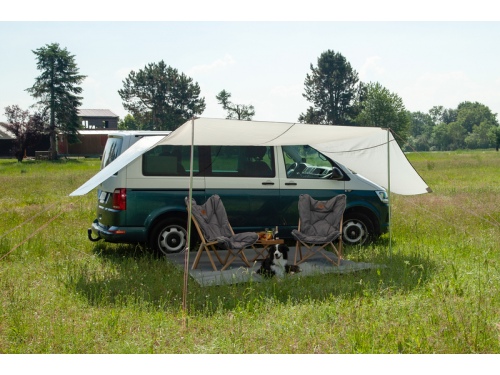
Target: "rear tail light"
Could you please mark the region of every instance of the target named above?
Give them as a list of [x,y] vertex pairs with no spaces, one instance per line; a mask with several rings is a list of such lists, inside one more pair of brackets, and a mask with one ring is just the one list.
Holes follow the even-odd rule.
[[126,189],[124,188],[118,188],[114,190],[113,195],[113,209],[122,210],[126,210]]

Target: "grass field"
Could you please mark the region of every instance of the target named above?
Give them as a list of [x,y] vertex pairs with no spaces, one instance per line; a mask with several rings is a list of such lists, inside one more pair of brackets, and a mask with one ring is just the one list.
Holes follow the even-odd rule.
[[81,197],[67,197],[70,193],[98,171],[99,160],[85,159],[47,162],[0,160],[0,339],[0,353],[500,353],[500,347],[500,207],[500,153],[492,151],[408,154],[410,161],[434,192],[418,196],[392,196],[393,223],[391,249],[387,235],[368,247],[347,249],[346,257],[352,260],[386,264],[387,268],[344,275],[334,274],[304,278],[292,277],[283,282],[276,281],[204,288],[189,279],[186,316],[182,308],[183,273],[160,257],[155,257],[139,246],[124,246],[89,242],[85,231],[95,217],[95,191]]

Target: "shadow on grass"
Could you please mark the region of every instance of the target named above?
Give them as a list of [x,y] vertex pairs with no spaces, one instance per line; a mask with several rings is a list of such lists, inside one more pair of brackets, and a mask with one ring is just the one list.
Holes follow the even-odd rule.
[[[207,287],[202,287],[189,277],[187,300],[191,313],[209,315],[221,310],[226,311],[243,308],[252,309],[262,305],[263,301],[287,304],[308,301],[323,301],[337,297],[348,298],[387,296],[404,293],[423,285],[432,277],[435,267],[427,255],[417,250],[406,254],[389,254],[382,241],[367,249],[349,249],[347,256],[357,258],[353,260],[386,265],[378,269],[359,271],[347,274],[329,274],[300,277],[300,274],[287,277],[283,280],[271,279],[259,282]],[[137,304],[146,309],[179,311],[182,306],[184,278],[184,272],[164,258],[154,255],[148,250],[140,246],[99,243],[94,246],[94,253],[98,255],[98,264],[78,266],[72,269],[68,278],[67,287],[86,298],[91,305],[100,306],[118,306]]]

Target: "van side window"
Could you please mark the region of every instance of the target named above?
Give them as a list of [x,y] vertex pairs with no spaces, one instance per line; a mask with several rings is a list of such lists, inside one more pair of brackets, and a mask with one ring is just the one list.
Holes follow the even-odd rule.
[[[161,145],[150,150],[143,155],[142,162],[142,172],[144,176],[189,176],[190,160],[190,146],[183,146]],[[197,175],[199,171],[198,162],[198,148],[195,146],[194,153],[193,175]]]
[[270,146],[211,146],[211,176],[238,177],[275,177],[274,147]]
[[107,141],[101,160],[101,170],[117,158],[121,150],[122,146],[123,139],[122,138],[118,138],[110,137]]
[[331,160],[315,149],[307,145],[296,145],[292,146],[282,146],[287,178],[308,179],[317,179],[328,178],[332,171],[333,166]]

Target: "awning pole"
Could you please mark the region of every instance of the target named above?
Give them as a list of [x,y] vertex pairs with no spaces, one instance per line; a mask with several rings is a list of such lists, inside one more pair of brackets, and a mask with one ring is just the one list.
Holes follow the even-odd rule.
[[389,210],[388,214],[389,218],[389,251],[390,259],[392,259],[392,217],[391,208],[392,204],[391,193],[391,180],[390,157],[390,127],[388,127],[387,130],[387,159],[388,181],[388,188]]
[[195,117],[193,117],[191,121],[191,138],[190,161],[190,171],[188,201],[188,215],[186,229],[187,227],[187,234],[185,254],[184,275],[183,300],[182,304],[184,313],[184,327],[187,327],[187,302],[189,271],[189,257],[191,241],[191,227],[192,195],[193,180],[194,158],[194,121]]

